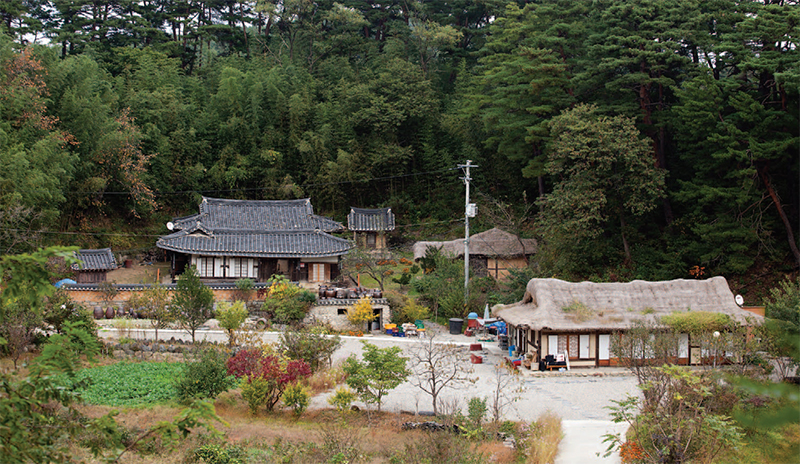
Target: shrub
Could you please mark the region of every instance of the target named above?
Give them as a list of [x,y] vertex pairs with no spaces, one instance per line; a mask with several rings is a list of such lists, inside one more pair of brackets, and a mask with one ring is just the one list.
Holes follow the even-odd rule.
[[272,382],[262,377],[248,377],[246,382],[242,383],[241,388],[242,396],[248,404],[250,411],[253,415],[257,414],[259,410],[267,404],[272,388]]
[[307,390],[301,385],[295,382],[294,384],[288,385],[285,390],[282,399],[284,405],[291,408],[295,416],[298,417],[303,414],[310,404],[310,396]]
[[298,331],[286,331],[281,334],[279,343],[278,350],[291,359],[303,360],[308,364],[312,372],[317,372],[325,362],[329,365],[333,354],[341,345],[341,339],[337,336],[329,337],[319,333],[309,330],[300,330]]
[[195,354],[194,359],[187,359],[184,363],[182,372],[175,385],[179,402],[188,403],[195,399],[209,398],[214,399],[221,393],[235,386],[235,379],[228,375],[228,370],[226,365],[227,353],[212,347],[201,349]]
[[262,306],[262,310],[268,314],[280,323],[289,323],[302,320],[306,315],[310,308],[316,300],[314,293],[304,289],[301,289],[287,280],[282,276],[274,276],[269,293]]
[[420,304],[412,298],[404,298],[404,302],[394,314],[393,321],[400,324],[405,323],[412,323],[418,320],[428,319],[430,316],[430,309]]
[[45,301],[43,317],[44,322],[52,326],[55,331],[59,333],[63,333],[63,327],[66,322],[77,323],[85,329],[88,333],[92,334],[96,333],[97,327],[91,312],[80,304],[73,301],[64,289],[58,289]]
[[[713,409],[730,409],[724,400],[716,404],[709,404],[715,394],[712,386],[714,382],[679,366],[663,366],[664,379],[661,385],[650,383],[640,387],[645,390],[656,388],[663,392],[659,402],[644,403],[639,410],[639,398],[631,396],[621,401],[613,401],[617,405],[611,408],[613,422],[630,424],[628,438],[636,442],[644,455],[643,462],[651,463],[662,462],[693,462],[700,459],[710,461],[724,448],[735,449],[741,441],[743,435],[740,428],[727,416]],[[610,444],[606,456],[626,443],[619,435],[609,434],[604,440]]]
[[486,398],[473,397],[469,399],[467,406],[467,417],[475,429],[480,429],[488,411]]
[[407,286],[412,280],[413,276],[417,274],[420,270],[420,266],[414,264],[409,267],[404,268],[400,276],[401,277],[393,278],[393,282],[400,284],[402,286]]
[[371,321],[376,318],[370,297],[365,296],[361,298],[352,306],[347,311],[347,318],[351,325],[358,329],[362,328],[365,323]]
[[340,387],[336,389],[335,394],[328,398],[328,403],[335,407],[339,412],[346,412],[350,407],[353,402],[356,398],[356,393],[352,391],[346,387]]
[[303,360],[289,360],[276,354],[264,355],[256,350],[243,350],[228,361],[228,373],[245,379],[242,388],[242,395],[248,402],[251,410],[254,414],[264,405],[268,411],[272,411],[277,403],[281,398],[287,386],[302,378],[308,377],[311,373],[309,366]]
[[257,349],[239,350],[233,357],[229,358],[226,362],[227,373],[238,378],[242,378],[256,373],[260,367],[262,355],[261,351]]
[[284,275],[275,275],[271,277],[268,297],[277,300],[287,300],[292,298],[300,292],[300,287],[291,283]]
[[193,457],[199,460],[206,464],[243,464],[246,460],[246,454],[244,450],[237,446],[227,446],[215,444],[205,444],[194,450]]
[[219,303],[216,312],[216,317],[220,326],[227,331],[229,342],[229,346],[234,346],[236,343],[236,331],[238,331],[248,316],[248,312],[242,301],[238,301],[233,304],[225,302]]

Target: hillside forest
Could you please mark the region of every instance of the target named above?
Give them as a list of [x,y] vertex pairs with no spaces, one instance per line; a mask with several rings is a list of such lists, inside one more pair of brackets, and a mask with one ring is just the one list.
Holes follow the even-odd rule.
[[241,199],[311,198],[316,212],[344,222],[350,207],[391,207],[399,223],[392,243],[463,235],[464,185],[458,164],[473,161],[471,193],[479,214],[470,221],[473,233],[495,227],[539,240],[538,273],[570,279],[622,280],[789,274],[800,267],[800,50],[800,8],[795,0],[730,1],[712,0],[450,0],[233,1],[229,0],[11,0],[0,3],[0,253],[18,253],[53,244],[128,250],[152,246],[170,218],[195,213],[201,196]]

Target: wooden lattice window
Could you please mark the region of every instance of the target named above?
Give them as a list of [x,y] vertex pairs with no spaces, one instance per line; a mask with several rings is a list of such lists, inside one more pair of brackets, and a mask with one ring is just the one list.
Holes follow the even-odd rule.
[[250,269],[250,259],[246,258],[231,258],[229,268],[229,277],[240,277],[245,278],[250,276],[249,267]]
[[215,257],[202,256],[197,259],[197,266],[200,277],[214,277],[214,265]]

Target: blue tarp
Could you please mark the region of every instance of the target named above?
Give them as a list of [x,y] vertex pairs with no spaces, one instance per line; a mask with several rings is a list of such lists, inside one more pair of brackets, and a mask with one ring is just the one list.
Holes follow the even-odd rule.
[[77,282],[71,279],[63,279],[53,284],[56,288],[60,288],[64,285],[72,284],[76,284]]
[[487,325],[486,327],[489,328],[496,328],[497,330],[497,334],[500,335],[506,335],[507,333],[507,328],[506,323],[502,321],[498,321]]

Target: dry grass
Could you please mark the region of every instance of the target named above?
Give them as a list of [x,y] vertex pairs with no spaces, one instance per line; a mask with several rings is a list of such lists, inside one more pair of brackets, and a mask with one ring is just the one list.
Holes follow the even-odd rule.
[[526,464],[548,464],[554,462],[557,454],[559,445],[563,437],[560,417],[551,411],[548,411],[540,416],[535,422],[530,425],[529,437],[527,445],[527,457],[525,461]]
[[313,375],[304,381],[305,386],[308,387],[312,395],[314,395],[333,390],[339,385],[343,384],[346,376],[342,368],[342,363],[337,363],[337,364],[328,369],[324,369],[314,373]]
[[[217,413],[229,426],[216,425],[224,435],[223,443],[261,450],[262,453],[291,454],[293,458],[284,457],[282,462],[330,462],[333,456],[350,457],[349,462],[383,463],[387,462],[414,463],[416,458],[436,457],[435,463],[486,462],[509,463],[517,461],[515,451],[505,447],[498,441],[471,442],[459,436],[446,433],[429,433],[415,430],[403,431],[400,426],[405,422],[421,420],[414,415],[358,411],[341,414],[333,410],[320,410],[308,411],[298,420],[288,411],[251,415],[239,392],[231,391],[219,396],[215,404]],[[127,452],[119,462],[130,464],[182,463],[190,460],[195,449],[205,443],[221,443],[201,434],[191,436],[175,450],[161,449],[155,454]],[[120,411],[116,418],[121,425],[133,433],[144,430],[160,421],[170,421],[182,409],[177,406],[158,406],[150,408],[127,409]],[[89,417],[99,417],[113,408],[98,406],[85,406],[80,409]],[[74,446],[75,456],[93,464],[102,462],[90,456],[85,449]],[[273,462],[266,458],[257,462]]]
[[501,464],[508,464],[517,462],[518,453],[515,450],[506,446],[502,443],[498,441],[488,442],[480,443],[477,447],[477,452],[486,457],[489,462]]

